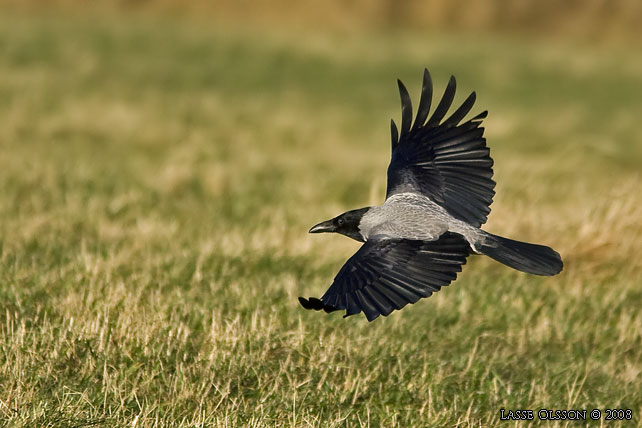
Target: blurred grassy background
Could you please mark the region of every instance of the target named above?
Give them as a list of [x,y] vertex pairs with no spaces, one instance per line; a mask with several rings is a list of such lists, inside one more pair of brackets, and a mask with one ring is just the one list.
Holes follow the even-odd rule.
[[294,1],[288,0],[218,0],[214,1],[200,0],[183,1],[173,0],[1,0],[8,5],[38,10],[44,7],[65,8],[69,10],[87,9],[116,10],[129,12],[156,13],[167,13],[192,17],[196,16],[217,22],[238,25],[286,26],[290,28],[307,29],[359,30],[368,29],[391,30],[406,29],[489,32],[526,34],[538,37],[570,37],[587,41],[606,40],[629,40],[637,43],[642,36],[639,23],[642,19],[642,4],[635,0],[571,0],[563,2],[552,0],[485,0],[481,1],[465,0],[373,0],[330,0],[322,2],[311,0]]
[[[566,31],[551,2],[539,2],[543,15],[533,15],[532,31],[511,23],[468,23],[457,12],[476,17],[465,7],[408,12],[394,18],[353,1],[347,9],[268,8],[267,4],[195,3],[185,8],[176,3],[62,3],[54,5],[5,3],[0,18],[0,200],[0,426],[130,426],[153,427],[236,426],[499,426],[499,408],[631,408],[637,426],[642,412],[642,263],[642,193],[640,189],[642,158],[642,56],[631,28],[615,36],[606,29],[625,27],[636,10],[636,3],[607,3],[631,13],[604,14],[604,34],[592,23],[582,32]],[[496,166],[497,194],[487,229],[500,234],[550,245],[562,252],[567,266],[561,276],[545,279],[521,274],[484,259],[472,258],[457,282],[436,295],[370,325],[362,318],[304,312],[295,297],[321,294],[357,244],[341,237],[306,235],[310,225],[348,209],[382,202],[389,151],[389,117],[400,117],[395,78],[401,77],[417,98],[422,70],[428,66],[440,92],[451,74],[458,76],[458,101],[476,89],[479,110],[488,109],[487,135]],[[499,3],[487,2],[488,8],[499,14]],[[632,423],[605,422],[609,426],[628,426]]]

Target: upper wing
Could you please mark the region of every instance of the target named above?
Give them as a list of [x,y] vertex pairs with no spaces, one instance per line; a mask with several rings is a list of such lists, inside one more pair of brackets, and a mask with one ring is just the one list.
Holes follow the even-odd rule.
[[398,80],[402,109],[402,120],[400,134],[393,120],[391,124],[392,144],[392,156],[388,171],[387,197],[402,192],[413,192],[423,194],[446,209],[451,215],[472,225],[478,227],[485,223],[494,194],[493,165],[483,134],[484,128],[480,126],[482,119],[488,115],[486,111],[461,124],[458,124],[472,108],[476,96],[474,91],[449,118],[443,120],[452,103],[456,88],[455,78],[451,77],[443,97],[430,118],[427,121],[433,90],[432,81],[429,72],[425,69],[421,97],[414,124],[412,124],[412,104],[409,94],[402,82]]
[[396,239],[376,240],[368,240],[345,264],[336,276],[333,283],[321,299],[298,299],[306,309],[324,310],[328,312],[345,309],[347,316],[363,311],[370,322],[380,315],[386,316],[396,309],[401,309],[409,303],[414,303],[422,297],[427,297],[455,279],[470,252],[469,244],[459,235],[447,232],[435,241],[401,240]]

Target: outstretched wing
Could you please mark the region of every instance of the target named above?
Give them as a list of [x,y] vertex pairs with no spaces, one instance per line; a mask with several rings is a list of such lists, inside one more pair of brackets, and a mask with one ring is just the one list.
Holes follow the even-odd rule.
[[453,114],[444,120],[454,98],[456,87],[455,77],[451,77],[443,97],[428,120],[433,89],[431,75],[425,69],[421,97],[414,124],[412,124],[412,104],[409,94],[402,82],[398,80],[402,109],[402,120],[400,132],[391,120],[392,148],[392,156],[388,171],[387,198],[397,193],[410,192],[423,194],[440,205],[455,217],[477,227],[485,223],[494,194],[493,165],[483,134],[484,128],[480,126],[482,119],[488,115],[486,111],[461,124],[461,120],[466,116],[474,104],[476,96],[474,91]]
[[465,263],[470,251],[468,243],[459,235],[448,232],[435,241],[401,240],[396,239],[368,240],[345,264],[336,276],[333,283],[321,299],[312,298],[308,299],[298,298],[304,308],[330,312],[338,310],[346,310],[346,316],[353,315],[363,311],[370,322],[380,315],[388,316],[393,310],[398,310],[410,303],[414,303],[421,298],[429,296],[455,279]]

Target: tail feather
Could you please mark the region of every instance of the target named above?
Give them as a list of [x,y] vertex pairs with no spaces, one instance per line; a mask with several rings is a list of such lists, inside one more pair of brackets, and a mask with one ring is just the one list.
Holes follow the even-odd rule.
[[563,269],[563,263],[559,254],[551,248],[546,246],[517,241],[501,237],[496,235],[488,234],[479,248],[478,248],[481,253],[490,257],[497,261],[517,270],[528,273],[537,275],[550,276],[558,274]]

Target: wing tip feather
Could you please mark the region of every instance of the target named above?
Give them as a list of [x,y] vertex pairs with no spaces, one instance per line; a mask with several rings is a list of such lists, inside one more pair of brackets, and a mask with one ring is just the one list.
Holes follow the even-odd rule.
[[401,134],[402,136],[409,132],[412,120],[412,102],[408,91],[406,87],[400,79],[397,79],[397,82],[400,95],[401,105],[402,120],[401,125]]
[[396,148],[399,143],[399,134],[398,129],[395,122],[394,123],[394,119],[391,119],[390,123],[391,131],[391,141],[392,151]]

